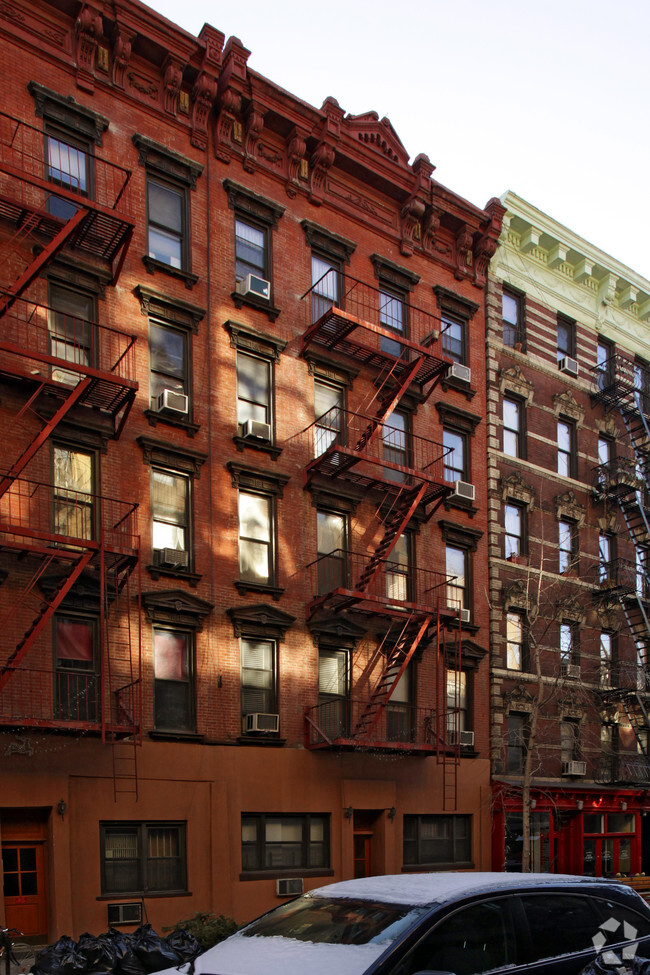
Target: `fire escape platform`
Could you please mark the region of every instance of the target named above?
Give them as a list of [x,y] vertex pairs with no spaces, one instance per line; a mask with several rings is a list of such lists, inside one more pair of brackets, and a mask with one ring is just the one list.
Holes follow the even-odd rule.
[[380,721],[368,737],[356,737],[351,733],[370,701],[349,699],[317,705],[305,711],[306,733],[306,747],[310,750],[358,751],[390,753],[426,757],[439,755],[442,743],[437,741],[436,718],[431,709],[406,705],[396,705],[391,709],[385,710]]

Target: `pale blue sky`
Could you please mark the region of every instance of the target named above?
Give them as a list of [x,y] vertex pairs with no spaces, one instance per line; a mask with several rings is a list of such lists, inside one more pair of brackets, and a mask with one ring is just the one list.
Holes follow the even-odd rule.
[[390,119],[411,158],[424,151],[436,167],[435,177],[479,206],[510,189],[645,277],[650,278],[650,225],[648,100],[650,96],[650,3],[644,0],[456,0],[327,0],[319,5],[305,0],[249,0],[221,5],[200,0],[156,0],[150,5],[195,35],[206,21],[229,36],[235,34],[251,52],[249,66],[317,107],[330,94],[352,115],[372,109]]

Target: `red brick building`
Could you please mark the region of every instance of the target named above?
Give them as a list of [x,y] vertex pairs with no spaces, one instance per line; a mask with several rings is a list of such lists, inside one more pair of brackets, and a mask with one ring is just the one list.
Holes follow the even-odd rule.
[[373,113],[350,117],[332,97],[315,109],[250,70],[244,45],[208,26],[195,39],[138,3],[84,5],[11,0],[0,18],[0,54],[12,68],[0,117],[0,372],[4,446],[0,495],[0,826],[5,920],[39,939],[136,922],[143,910],[158,929],[197,910],[215,910],[245,920],[297,889],[366,873],[491,865],[490,827],[487,534],[484,285],[504,209],[494,200],[482,211],[436,182],[427,156],[410,160],[390,122]]
[[650,840],[648,833],[648,651],[650,644],[647,562],[648,543],[648,326],[650,283],[510,192],[504,199],[507,210],[499,249],[492,263],[488,299],[488,481],[490,520],[490,582],[492,667],[493,835],[495,869],[521,870],[525,819],[530,816],[531,869],[608,876],[649,870]]

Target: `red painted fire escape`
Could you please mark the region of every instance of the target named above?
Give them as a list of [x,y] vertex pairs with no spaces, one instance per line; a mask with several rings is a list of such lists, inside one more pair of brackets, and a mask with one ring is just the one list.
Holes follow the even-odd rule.
[[[0,112],[0,378],[8,435],[0,473],[0,575],[6,600],[0,624],[4,637],[0,660],[0,726],[93,730],[113,745],[114,791],[137,792],[135,746],[141,735],[139,604],[139,540],[135,504],[102,496],[94,485],[52,475],[51,459],[41,449],[66,424],[97,431],[104,440],[119,438],[137,391],[134,337],[65,313],[30,298],[30,287],[64,249],[69,259],[77,256],[116,283],[134,229],[128,210],[129,171],[92,156],[92,194],[76,192],[72,176],[52,182],[49,178],[43,131]],[[53,666],[49,634],[53,633],[58,613],[85,599],[98,609],[95,667],[85,675]]]
[[[312,565],[317,595],[308,606],[308,620],[324,619],[338,613],[364,621],[367,629],[377,633],[378,643],[374,662],[379,674],[366,700],[342,702],[332,702],[307,710],[307,747],[387,748],[418,754],[435,754],[443,765],[444,807],[455,808],[459,735],[449,734],[453,720],[457,722],[458,706],[448,708],[446,677],[448,654],[443,636],[444,624],[454,621],[454,657],[460,658],[459,608],[447,604],[447,578],[443,573],[401,564],[395,560],[394,549],[416,511],[421,521],[430,519],[453,488],[444,478],[444,447],[428,439],[414,436],[391,424],[391,416],[408,390],[417,390],[420,401],[426,401],[448,370],[449,363],[435,352],[440,320],[404,303],[402,316],[409,329],[396,330],[387,325],[382,291],[347,276],[337,275],[339,298],[336,303],[323,302],[323,292],[335,293],[319,282],[305,295],[313,320],[303,335],[301,354],[307,354],[310,348],[327,349],[375,371],[375,394],[362,410],[354,412],[334,407],[304,431],[305,449],[311,458],[304,470],[305,485],[350,483],[377,502],[378,540],[372,551],[363,554],[342,550],[323,555]],[[414,654],[429,644],[436,644],[436,708],[411,708],[406,718],[390,701]]]

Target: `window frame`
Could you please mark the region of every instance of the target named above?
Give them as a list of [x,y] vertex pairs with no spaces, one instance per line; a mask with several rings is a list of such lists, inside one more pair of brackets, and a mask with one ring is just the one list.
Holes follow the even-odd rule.
[[511,711],[507,716],[506,751],[506,774],[519,775],[523,774],[527,751],[529,746],[529,717],[527,713]]
[[[155,732],[186,734],[196,733],[196,679],[194,633],[190,630],[175,628],[159,623],[155,623],[152,629],[152,659],[153,681],[153,724]],[[187,672],[186,678],[175,680],[174,683],[186,685],[186,720],[183,725],[169,725],[159,720],[159,698],[158,685],[162,683],[168,685],[173,679],[156,676],[156,634],[163,632],[183,637],[185,641],[185,664]]]
[[[504,285],[502,292],[502,339],[504,347],[516,349],[517,344],[521,346],[520,351],[526,352],[525,303],[525,295],[521,292]],[[510,298],[514,302],[517,313],[517,322],[511,322],[506,319],[503,306],[503,298]]]
[[[408,311],[408,301],[407,292],[380,279],[378,290],[378,324],[383,328],[394,333],[399,338],[393,339],[380,335],[379,347],[382,354],[390,355],[397,359],[405,358],[408,350],[401,346],[402,341],[408,341],[409,330]],[[400,309],[401,328],[394,327],[386,318],[395,317],[386,315],[386,309],[392,306],[395,301]]]
[[[46,117],[43,125],[45,177],[47,182],[84,199],[93,200],[95,193],[95,169],[93,161],[92,140],[50,120]],[[59,144],[83,154],[86,185],[86,189],[75,189],[72,184],[73,174],[65,172],[62,167],[57,171],[62,174],[62,178],[53,178],[51,174],[53,167],[50,158],[51,139]],[[47,212],[68,221],[79,209],[72,201],[52,195],[47,201]],[[65,175],[70,177],[69,182],[64,179]]]
[[[505,665],[507,669],[524,673],[528,671],[529,664],[528,655],[527,622],[525,612],[514,610],[508,610],[505,615],[506,633],[505,643],[506,647]],[[511,637],[510,623],[517,619],[518,635],[519,639],[514,641]],[[511,646],[518,648],[518,665],[513,665],[517,660],[517,652],[511,656]]]
[[[402,857],[403,869],[412,869],[426,867],[431,870],[443,870],[452,867],[473,867],[472,847],[473,841],[473,818],[471,814],[407,814],[403,818],[403,842]],[[440,825],[451,826],[451,837],[443,837],[443,843],[451,842],[452,857],[433,859],[423,851],[422,827],[432,820],[437,820]],[[465,828],[466,835],[456,836],[455,823]],[[411,844],[415,852],[414,856],[407,851],[407,844]],[[414,834],[411,838],[407,834],[411,826],[415,827]]]
[[[239,582],[243,584],[258,587],[275,587],[277,574],[276,561],[276,554],[277,540],[275,502],[274,496],[267,492],[252,489],[247,486],[240,486],[237,493],[238,511],[238,548]],[[266,503],[268,527],[268,537],[264,539],[259,539],[253,536],[249,537],[242,535],[242,517],[240,503],[242,496],[261,499]],[[242,573],[242,544],[248,542],[252,544],[262,544],[266,545],[268,571],[267,578],[263,581],[257,578],[249,578]]]
[[[274,359],[269,356],[262,355],[243,348],[236,348],[236,393],[237,415],[237,436],[247,442],[243,437],[243,429],[248,418],[242,419],[240,415],[240,403],[264,408],[266,418],[263,422],[267,423],[270,428],[270,437],[268,443],[273,444],[275,440],[274,391],[275,382],[274,369]],[[257,401],[247,399],[240,395],[240,379],[244,378],[240,370],[240,361],[242,357],[265,364],[267,383],[267,393],[266,404],[263,400]]]
[[[51,455],[52,485],[52,525],[54,533],[62,535],[67,539],[74,538],[80,538],[87,542],[97,540],[99,529],[98,487],[100,477],[99,470],[99,456],[97,451],[73,442],[57,439],[52,441]],[[65,488],[57,483],[57,471],[56,454],[57,450],[85,456],[90,459],[90,477],[91,483],[89,492],[80,491],[74,488]],[[59,531],[58,518],[58,502],[60,498],[68,497],[71,492],[77,499],[66,503],[69,510],[78,508],[89,511],[89,532],[82,535],[73,535]],[[79,495],[87,496],[90,500],[85,503],[80,500]]]
[[460,609],[472,610],[471,564],[470,551],[468,547],[448,541],[445,544],[445,574],[449,576],[455,574],[449,571],[449,552],[454,551],[462,555],[464,565],[463,572],[463,585],[453,582],[446,582],[446,596],[448,606],[456,608],[455,604],[459,601],[458,596],[453,594],[460,593]]
[[[352,661],[352,652],[349,648],[327,644],[318,645],[318,690],[317,699],[319,714],[319,722],[322,729],[328,736],[330,740],[349,737],[352,675],[351,671]],[[323,689],[321,685],[322,672],[321,663],[326,658],[336,658],[343,666],[343,691],[331,692]]]
[[[187,893],[187,824],[183,821],[150,821],[100,821],[100,862],[101,896],[113,896],[119,898],[136,895],[147,896],[171,896]],[[178,831],[179,859],[181,885],[167,888],[151,888],[147,882],[151,871],[148,867],[151,857],[145,852],[150,831],[154,829],[174,829]],[[138,855],[136,859],[138,886],[127,890],[117,890],[109,886],[106,873],[108,859],[106,855],[106,841],[108,833],[111,829],[123,831],[130,830],[135,831],[138,847]]]
[[[236,307],[249,306],[265,312],[270,321],[274,321],[281,311],[274,304],[273,231],[277,230],[279,220],[285,211],[285,207],[268,198],[254,192],[227,177],[222,184],[228,198],[228,205],[234,214],[232,233],[232,273],[233,289],[231,297]],[[237,271],[237,236],[236,227],[237,221],[263,233],[264,241],[264,273],[262,277],[269,282],[269,298],[254,294],[245,294],[238,287],[239,281],[244,279],[245,275],[240,278]],[[252,270],[246,273],[259,273]]]
[[[560,477],[576,479],[577,475],[577,435],[576,422],[564,416],[558,416],[556,423],[557,463],[557,475]],[[565,428],[568,435],[569,445],[568,449],[561,444],[561,428]]]
[[[466,432],[448,424],[443,424],[443,448],[451,447],[450,451],[443,457],[444,473],[445,482],[454,484],[459,480],[466,483],[471,483],[471,478],[469,468],[470,453],[469,446],[469,436]],[[461,462],[460,466],[451,466],[455,460],[457,448],[445,442],[447,437],[457,438],[460,442]],[[449,478],[449,472],[455,475]],[[455,477],[456,473],[460,473],[460,477]]]
[[[504,518],[504,559],[516,558],[527,555],[527,528],[526,523],[527,507],[508,498],[503,504]],[[509,513],[515,513],[518,520],[518,532],[509,531],[508,516]],[[516,539],[516,545],[512,542]]]
[[[558,364],[564,357],[576,358],[576,321],[558,312],[557,317],[556,330],[557,358]],[[561,330],[566,338],[566,342],[561,343]]]
[[[269,226],[263,222],[256,220],[247,214],[236,212],[234,226],[235,235],[234,244],[235,279],[236,286],[250,274],[260,277],[271,282],[271,263]],[[249,261],[243,259],[238,253],[238,241],[246,240],[237,233],[238,224],[261,234],[263,242],[261,248],[262,260],[259,266],[253,264]],[[246,268],[242,274],[238,268],[238,264],[245,264]]]
[[614,381],[616,348],[614,342],[602,337],[598,337],[596,347],[596,362],[597,386],[600,391],[604,391],[610,387]]
[[[576,571],[578,564],[578,555],[579,551],[578,538],[578,528],[576,522],[566,518],[561,518],[558,522],[558,573],[564,574]],[[569,540],[569,545],[562,544],[567,537]]]
[[[176,328],[167,322],[151,317],[148,324],[149,378],[150,410],[155,410],[154,401],[164,389],[170,389],[175,392],[179,392],[188,397],[189,413],[192,403],[191,389],[190,348],[190,337],[186,328]],[[156,329],[180,337],[182,348],[182,361],[181,376],[177,376],[171,371],[167,372],[154,368],[152,333]],[[163,377],[161,381],[162,385],[158,393],[154,393],[154,385],[151,380],[153,375]],[[174,390],[174,384],[179,384],[182,388]]]
[[[441,348],[442,354],[452,361],[461,364],[467,364],[468,353],[467,346],[467,335],[468,325],[467,320],[453,315],[443,310],[440,317],[441,333]],[[451,339],[451,329],[458,329],[461,336],[457,339]],[[460,346],[459,351],[455,351],[449,347],[451,341],[457,342]]]
[[[525,459],[526,455],[525,446],[525,404],[523,400],[515,396],[504,396],[502,402],[502,449],[505,456],[512,457],[516,459]],[[507,426],[505,413],[506,409],[506,403],[515,408],[518,423],[516,427]],[[512,453],[506,448],[506,432],[514,439],[516,452]]]
[[[97,616],[76,611],[69,611],[59,608],[52,618],[52,652],[54,676],[53,701],[55,718],[59,721],[81,721],[95,724],[100,721],[102,708],[99,627],[99,620]],[[65,658],[59,656],[59,624],[63,622],[86,625],[90,628],[92,655],[88,667],[78,665],[62,666],[61,660],[79,660],[83,658]],[[62,695],[60,683],[63,675],[70,675],[75,682],[75,692],[71,695]],[[84,697],[86,702],[85,714],[81,715],[79,705]],[[79,690],[79,683],[85,683],[83,690]],[[67,703],[61,702],[64,696]]]
[[[316,507],[316,548],[317,570],[317,594],[322,595],[337,588],[349,588],[350,582],[350,513],[335,508],[319,504]],[[335,517],[340,519],[342,524],[342,544],[340,548],[327,551],[321,551],[321,518]],[[335,551],[341,551],[341,555],[338,559],[338,568],[334,571],[329,567],[333,564],[329,557]],[[323,589],[323,576],[325,576],[325,585],[329,587],[331,582],[338,580],[337,585]]]
[[[345,433],[346,405],[347,401],[346,386],[342,383],[327,380],[315,374],[314,379],[314,438],[313,451],[314,457],[321,457],[334,442],[346,442]],[[339,400],[324,413],[317,413],[317,392],[318,388],[331,390],[335,395],[330,398]],[[333,415],[336,422],[319,423],[322,417],[332,416],[332,410],[338,411]]]
[[[278,644],[277,640],[248,635],[242,635],[239,640],[240,658],[240,685],[241,715],[243,720],[249,714],[257,713],[272,714],[279,714],[278,697]],[[245,703],[245,695],[247,690],[260,690],[260,685],[245,682],[245,670],[254,670],[270,674],[270,686],[268,690],[270,707],[258,708],[248,707]],[[245,646],[254,644],[267,644],[270,650],[271,664],[270,668],[254,668],[244,663],[244,652]]]
[[[257,879],[258,877],[309,876],[328,875],[331,871],[330,814],[311,812],[306,813],[288,812],[275,813],[242,811],[241,816],[241,837],[240,841],[242,870],[241,879]],[[269,842],[266,827],[270,822],[275,820],[293,824],[300,823],[301,829],[300,852],[300,865],[266,865]],[[310,835],[312,821],[316,826],[321,820],[323,833],[322,846],[322,863],[313,863],[311,848],[313,842]],[[246,865],[244,842],[250,842],[249,849],[255,849],[255,861],[253,865]],[[244,825],[254,826],[256,835],[253,841],[245,841],[243,835]]]
[[560,723],[560,746],[561,760],[562,764],[577,761],[581,761],[583,754],[580,733],[580,721],[576,719],[563,717]]
[[[146,176],[145,194],[146,206],[147,258],[158,266],[169,268],[173,272],[189,272],[191,268],[190,255],[189,222],[189,195],[187,186],[155,173],[148,172]],[[176,230],[170,226],[163,223],[152,215],[152,206],[150,190],[152,185],[160,187],[166,192],[170,192],[178,196],[180,200],[180,230]],[[179,264],[168,261],[152,252],[151,231],[178,241],[179,249]]]
[[559,641],[558,645],[560,661],[561,666],[571,666],[580,665],[579,624],[572,620],[566,619],[562,619],[559,624]]
[[[152,563],[157,569],[165,568],[160,553],[171,546],[154,547],[155,524],[168,525],[184,530],[185,548],[177,550],[187,552],[187,566],[178,565],[174,567],[175,571],[184,573],[190,570],[193,565],[193,479],[189,473],[158,462],[152,462],[150,471],[151,493],[151,531]],[[186,485],[184,504],[184,517],[182,521],[165,520],[156,516],[155,487],[155,473],[176,478]]]
[[[97,367],[97,306],[96,295],[58,279],[48,279],[48,327],[50,354],[63,361],[91,367]],[[50,365],[51,375],[54,380],[76,385],[80,378],[73,365],[70,370],[58,370],[54,364]],[[81,323],[83,330],[83,343],[79,344],[74,341],[68,341],[68,320]],[[75,300],[86,303],[90,313],[88,317],[77,314],[77,310],[70,311],[65,309],[66,299],[71,300],[69,307],[73,307]],[[73,350],[73,358],[59,355],[54,346],[55,342]],[[63,333],[57,330],[57,316],[61,316],[65,319]],[[86,350],[86,362],[77,356],[76,350]]]

